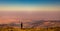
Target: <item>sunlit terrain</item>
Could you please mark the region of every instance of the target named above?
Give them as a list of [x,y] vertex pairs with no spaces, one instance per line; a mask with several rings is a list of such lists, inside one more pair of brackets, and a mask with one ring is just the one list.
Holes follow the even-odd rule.
[[[18,24],[15,24],[15,23],[10,23],[10,24],[0,24],[0,31],[60,31],[60,25],[59,24],[60,24],[60,20],[49,20],[50,21],[40,20],[40,21],[37,21],[33,23],[30,23],[31,25],[25,28],[23,27],[21,28],[21,24],[18,23]],[[23,26],[24,26],[24,25]]]
[[[0,31],[58,31],[56,30],[60,31],[60,13],[59,15],[60,12],[57,11],[51,12],[52,11],[48,12],[24,12],[26,11],[22,12],[17,12],[13,11],[15,12],[7,11],[9,12],[5,11],[4,12],[0,12]],[[21,26],[21,21],[23,24],[22,29]]]
[[42,28],[22,28],[24,29],[19,28],[7,27],[3,28],[5,27],[1,28],[3,27],[0,27],[0,31],[60,31],[60,27],[54,27]]

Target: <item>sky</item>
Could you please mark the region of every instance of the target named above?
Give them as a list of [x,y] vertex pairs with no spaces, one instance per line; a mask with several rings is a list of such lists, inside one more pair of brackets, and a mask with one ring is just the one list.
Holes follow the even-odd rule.
[[60,11],[60,8],[59,10],[60,6],[60,0],[0,0],[0,11]]
[[[20,21],[27,23],[25,22],[31,22],[35,20],[60,20],[60,0],[0,0],[0,24],[11,23],[15,22],[15,23],[19,22],[19,19],[20,17]],[[19,17],[18,17],[18,16],[19,16]]]

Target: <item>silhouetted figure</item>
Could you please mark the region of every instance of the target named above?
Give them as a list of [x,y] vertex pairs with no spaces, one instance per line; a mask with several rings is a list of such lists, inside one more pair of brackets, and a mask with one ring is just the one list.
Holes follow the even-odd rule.
[[21,21],[21,30],[23,27],[23,23]]

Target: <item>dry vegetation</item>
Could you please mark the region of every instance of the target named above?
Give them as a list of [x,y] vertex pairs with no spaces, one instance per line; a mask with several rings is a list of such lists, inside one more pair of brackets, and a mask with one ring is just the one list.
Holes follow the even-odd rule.
[[0,31],[60,31],[60,27],[55,27],[43,28],[22,28],[24,29],[19,28],[7,27],[0,27]]

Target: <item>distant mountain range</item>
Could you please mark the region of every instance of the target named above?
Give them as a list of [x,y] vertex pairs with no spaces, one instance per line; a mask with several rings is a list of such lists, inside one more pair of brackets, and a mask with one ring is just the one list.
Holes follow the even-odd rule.
[[[35,21],[28,23],[30,22],[26,23],[29,25],[24,26],[24,23],[23,25],[24,27],[29,28],[34,28],[38,27],[36,28],[45,27],[49,27],[60,26],[60,20],[51,20],[47,21],[43,20],[38,20],[40,21]],[[8,26],[15,27],[19,27],[20,28],[21,27],[21,23],[15,24],[17,23],[12,23],[8,24],[0,24],[0,27],[4,27]]]

